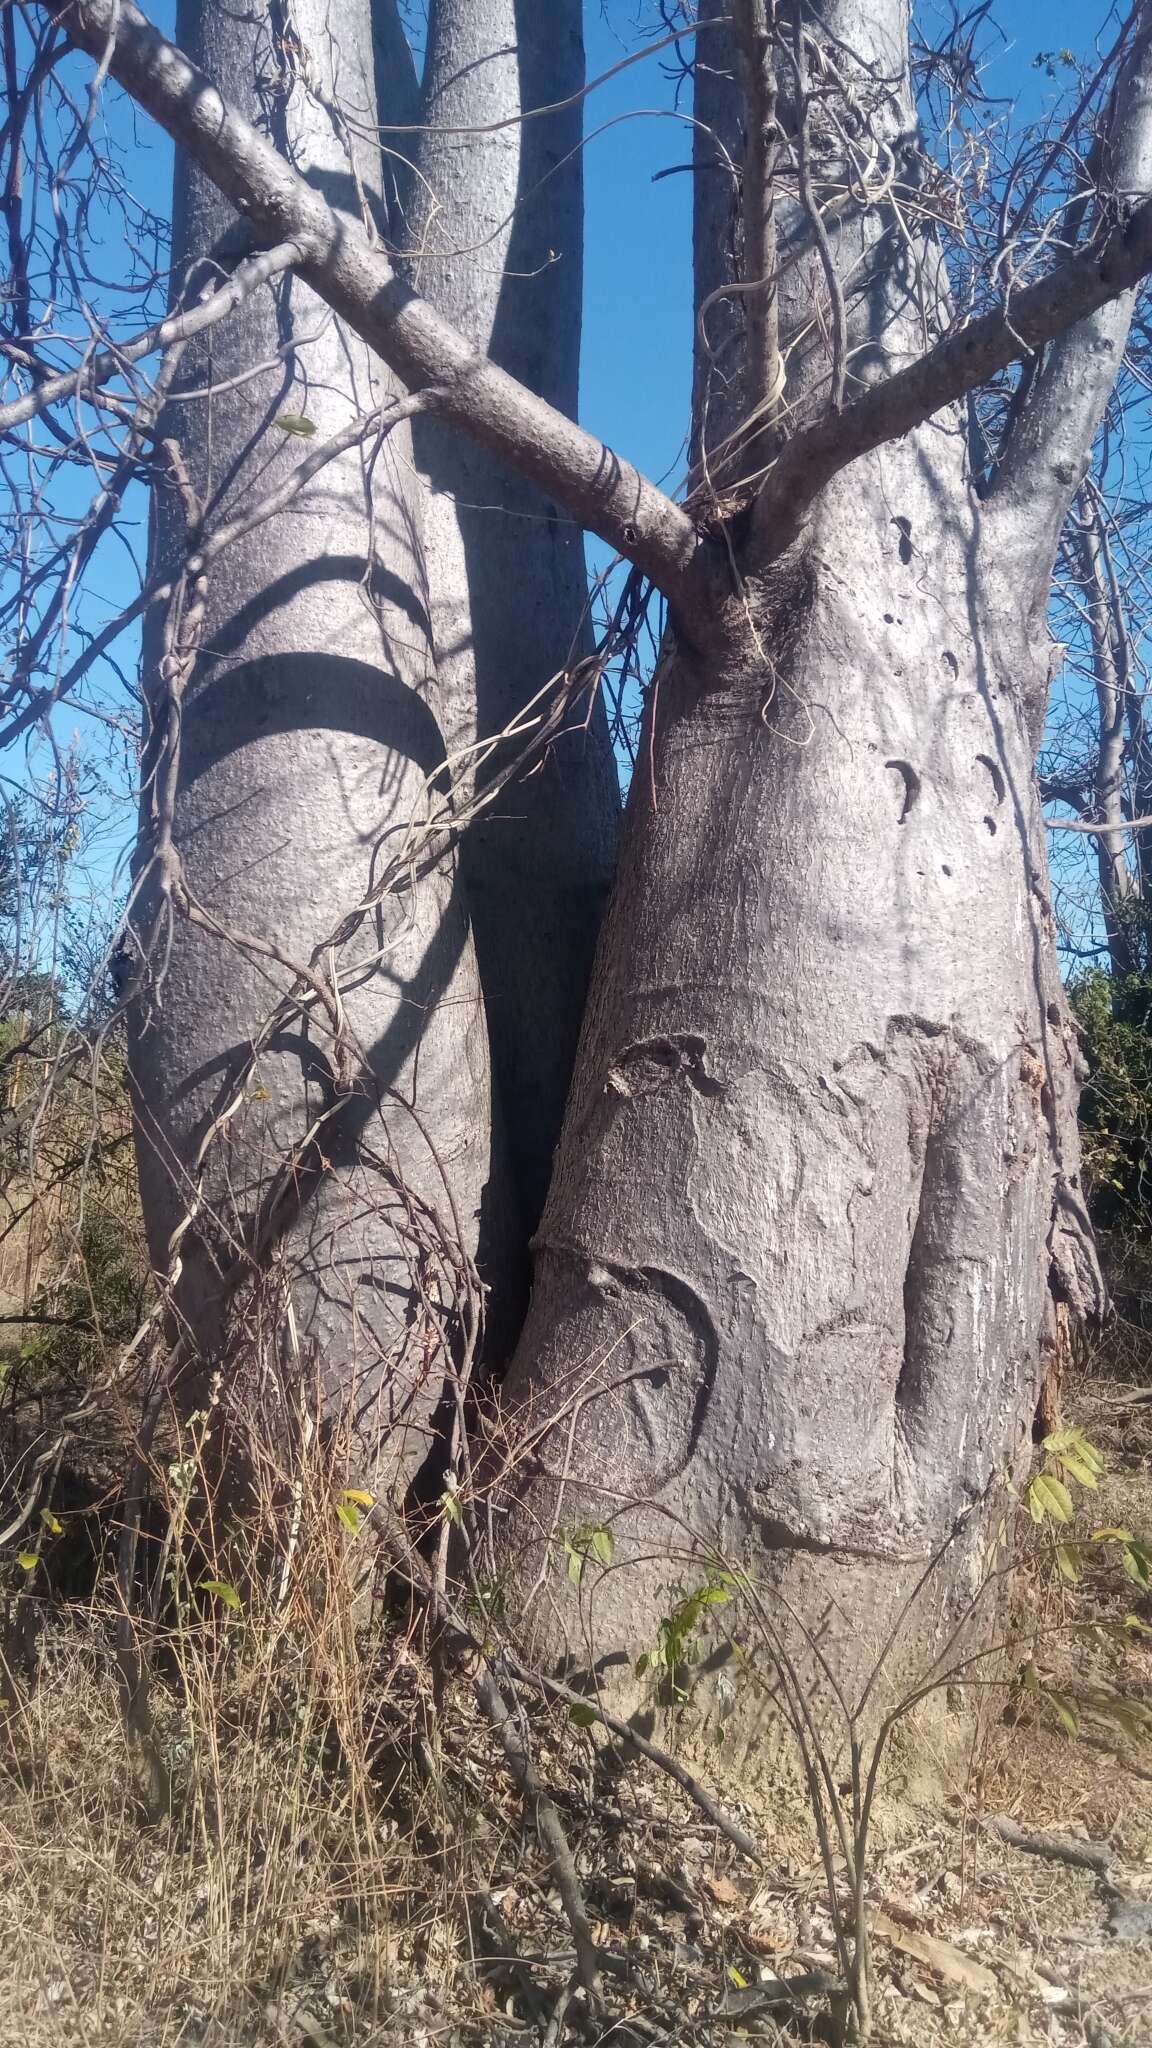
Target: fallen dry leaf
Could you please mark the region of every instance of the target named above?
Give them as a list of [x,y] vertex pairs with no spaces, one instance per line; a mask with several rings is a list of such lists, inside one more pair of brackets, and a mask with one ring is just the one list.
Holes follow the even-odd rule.
[[990,1995],[998,1990],[998,1981],[994,1973],[983,1965],[974,1961],[953,1945],[936,1937],[903,1928],[884,1913],[875,1912],[870,1915],[871,1931],[889,1941],[903,1953],[920,1962],[939,1975],[980,1995]]

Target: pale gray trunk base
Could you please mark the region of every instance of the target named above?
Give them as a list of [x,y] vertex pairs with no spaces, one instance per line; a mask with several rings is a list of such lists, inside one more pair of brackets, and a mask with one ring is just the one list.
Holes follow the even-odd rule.
[[[530,1623],[542,1654],[622,1673],[652,1645],[679,1593],[702,1580],[701,1545],[793,1600],[804,1625],[827,1641],[845,1691],[858,1687],[927,1559],[989,1499],[1033,1417],[1054,1295],[1091,1314],[1102,1298],[1078,1180],[1075,1039],[1060,986],[1032,758],[1047,669],[1043,630],[999,572],[999,535],[940,497],[925,436],[858,467],[828,493],[801,550],[719,603],[706,646],[672,649],[650,697],[656,788],[637,778],[557,1173],[540,1233],[534,1301],[503,1405],[514,1437],[558,1417],[509,1488],[501,1555],[511,1583],[528,1587],[552,1552]],[[931,1662],[973,1591],[981,1548],[964,1535],[937,1571],[926,1610],[892,1657],[892,1683],[906,1684]],[[604,1575],[590,1566],[579,1602],[564,1574],[560,1537],[593,1521],[613,1525],[616,1562]]]

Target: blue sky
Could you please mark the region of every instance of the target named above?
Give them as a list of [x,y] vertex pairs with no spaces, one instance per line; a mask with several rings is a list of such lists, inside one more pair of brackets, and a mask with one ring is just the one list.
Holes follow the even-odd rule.
[[[692,125],[676,111],[667,53],[648,57],[591,93],[586,102],[586,297],[583,332],[581,411],[584,423],[671,490],[681,482],[689,410],[692,341],[690,290],[691,180],[679,167],[691,160]],[[1036,53],[1067,42],[1083,52],[1110,15],[1108,0],[1086,7],[1077,0],[1000,0],[995,12],[1006,41],[989,38],[986,90],[1018,101],[1020,119],[1036,113],[1054,88],[1034,66]],[[643,43],[636,20],[651,29],[656,12],[651,0],[586,0],[587,75],[594,80]],[[161,206],[170,177],[168,144],[142,116],[134,156],[139,189]],[[130,824],[126,807],[112,817],[97,868],[107,875],[115,837],[121,846]],[[162,0],[150,10],[160,26],[171,29],[175,0]],[[79,723],[74,712],[58,722],[61,739]],[[593,566],[602,566],[606,552],[593,542],[589,551]],[[102,592],[110,606],[121,594],[110,586]],[[125,666],[132,668],[128,639],[122,645]],[[143,501],[135,508],[142,529]]]
[[[586,103],[586,276],[581,407],[584,423],[656,479],[679,479],[691,387],[690,177],[679,173],[652,183],[657,173],[691,160],[692,128],[673,114],[673,89],[656,55],[626,71],[590,95]],[[1018,100],[1020,120],[1031,116],[1055,89],[1033,65],[1037,52],[1068,44],[1083,52],[1112,11],[1106,0],[998,0],[995,14],[1006,39],[1002,48],[989,33],[990,58],[985,73],[986,91]],[[607,70],[638,43],[633,26],[640,0],[588,0],[585,19],[589,80]]]

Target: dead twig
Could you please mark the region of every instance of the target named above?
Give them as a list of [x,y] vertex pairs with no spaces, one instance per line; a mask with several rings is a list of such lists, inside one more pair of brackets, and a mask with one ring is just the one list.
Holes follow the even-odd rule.
[[1111,1868],[1112,1850],[1108,1843],[1080,1840],[1047,1832],[1025,1830],[1006,1816],[990,1816],[985,1825],[1004,1842],[1020,1851],[1089,1870],[1106,1879]]

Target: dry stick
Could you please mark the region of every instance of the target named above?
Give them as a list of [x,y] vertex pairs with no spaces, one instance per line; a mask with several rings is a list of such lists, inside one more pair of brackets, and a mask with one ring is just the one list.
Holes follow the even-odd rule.
[[95,399],[100,386],[122,373],[124,367],[204,332],[232,312],[260,286],[305,260],[312,251],[307,238],[299,237],[254,255],[239,264],[228,280],[201,303],[182,312],[172,314],[134,338],[104,350],[72,370],[46,377],[31,393],[0,408],[0,432],[5,432],[33,417],[61,399],[76,393],[82,399]]
[[825,278],[832,314],[833,329],[830,402],[833,415],[838,415],[843,407],[847,358],[847,318],[843,286],[819,202],[814,193],[810,164],[809,85],[801,0],[794,0],[794,30],[791,54],[796,77],[797,107],[797,131],[796,160],[800,201],[809,222]]
[[757,418],[758,436],[773,422],[785,379],[779,344],[776,219],[773,187],[778,135],[776,116],[777,91],[772,57],[769,0],[739,0],[736,9],[744,100],[745,151],[744,162],[744,284],[748,288],[747,309],[751,410]]
[[575,1942],[579,1976],[591,2004],[597,2002],[599,1991],[599,1961],[574,1860],[555,1804],[535,1770],[519,1732],[514,1716],[489,1666],[472,1680],[477,1701],[497,1736],[514,1779],[527,1805],[533,1809],[537,1827]]
[[[598,1718],[611,1733],[634,1748],[680,1786],[715,1827],[745,1856],[758,1863],[763,1862],[763,1854],[755,1839],[726,1813],[698,1780],[673,1757],[649,1741],[627,1722],[619,1719],[597,1702],[594,1709]],[[534,1685],[556,1700],[583,1707],[593,1704],[586,1696],[556,1679],[531,1670],[505,1650],[505,1662],[522,1683]]]
[[[707,1818],[740,1852],[759,1864],[763,1859],[760,1847],[752,1836],[731,1818],[699,1782],[677,1760],[644,1737],[630,1725],[562,1681],[529,1668],[504,1645],[500,1652],[501,1662],[515,1680],[541,1691],[554,1700],[586,1708],[594,1704],[594,1711],[606,1728],[675,1781]],[[432,1583],[422,1562],[403,1542],[380,1507],[370,1510],[368,1518],[415,1595],[429,1606],[437,1623],[448,1627],[487,1661],[489,1652],[454,1606]]]
[[1109,1843],[1079,1840],[1041,1831],[1035,1832],[1024,1830],[1006,1816],[989,1816],[986,1821],[987,1827],[1003,1841],[1017,1850],[1089,1870],[1103,1878],[1108,1878],[1113,1852]]

